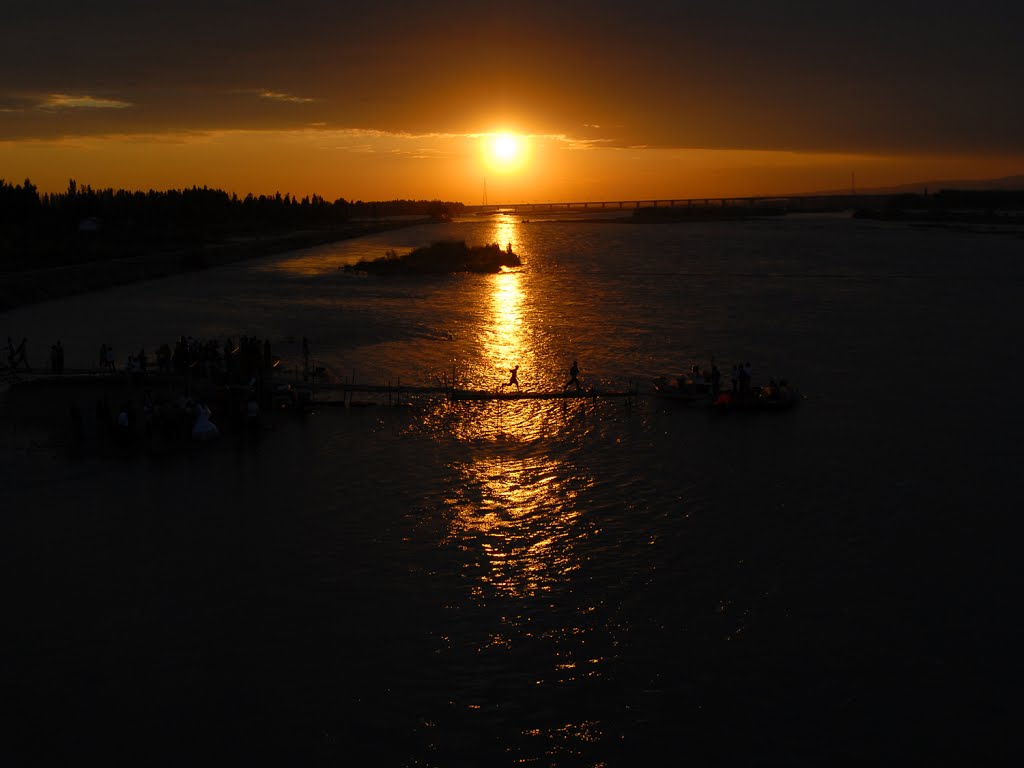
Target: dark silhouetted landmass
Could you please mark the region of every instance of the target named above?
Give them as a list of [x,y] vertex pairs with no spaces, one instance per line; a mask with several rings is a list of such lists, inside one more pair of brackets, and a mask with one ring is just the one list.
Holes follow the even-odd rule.
[[380,275],[424,275],[462,272],[481,273],[497,273],[504,267],[520,266],[521,262],[518,256],[509,249],[504,251],[496,244],[469,247],[464,241],[439,241],[425,247],[421,247],[401,256],[390,250],[384,257],[370,261],[360,261],[349,269]]
[[798,193],[791,196],[847,195],[851,194],[874,195],[927,194],[931,191],[946,190],[971,191],[1024,190],[1024,175],[1014,175],[995,179],[977,180],[934,180],[882,187],[868,187],[859,185],[855,191],[848,188],[828,190],[811,193]]
[[978,190],[942,190],[934,194],[898,194],[880,200],[870,208],[859,209],[853,214],[857,217],[883,220],[959,224],[1003,224],[1024,225],[1024,190],[996,189]]
[[195,187],[189,189],[145,192],[81,187],[72,179],[65,193],[41,195],[29,180],[16,186],[0,179],[0,310],[61,296],[311,246],[423,222],[427,219],[443,220],[463,210],[462,202],[398,200],[375,202],[337,200],[330,202],[316,195],[300,198],[284,194],[239,197],[221,190]]
[[0,272],[10,272],[137,255],[144,252],[185,249],[230,242],[239,238],[263,237],[298,231],[328,230],[349,225],[353,220],[373,220],[400,216],[447,217],[463,208],[461,202],[396,200],[384,202],[352,202],[341,199],[330,202],[316,195],[300,198],[284,194],[239,197],[217,189],[201,188],[147,192],[79,187],[73,179],[64,193],[40,195],[29,180],[17,186],[0,180]]
[[634,221],[643,222],[700,221],[736,220],[756,217],[781,216],[787,213],[785,208],[772,206],[721,204],[708,204],[710,205],[641,207],[635,209],[632,216]]

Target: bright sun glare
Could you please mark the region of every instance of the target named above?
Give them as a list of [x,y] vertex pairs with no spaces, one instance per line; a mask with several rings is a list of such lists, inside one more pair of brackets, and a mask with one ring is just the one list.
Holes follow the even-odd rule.
[[518,154],[518,140],[514,136],[507,134],[500,134],[493,139],[492,150],[494,154],[499,160],[506,161],[512,160]]
[[501,171],[511,171],[516,170],[523,165],[525,158],[525,140],[520,136],[510,133],[496,133],[488,136],[484,144],[485,148],[485,160],[491,168]]

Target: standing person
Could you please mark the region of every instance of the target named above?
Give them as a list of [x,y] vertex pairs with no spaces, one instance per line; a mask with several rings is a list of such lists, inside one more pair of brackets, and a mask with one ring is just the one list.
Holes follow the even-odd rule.
[[106,367],[109,372],[112,373],[116,372],[115,355],[114,348],[108,345],[106,348]]
[[27,354],[26,350],[27,338],[24,336],[15,352],[15,361],[11,368],[13,371],[18,363],[24,363],[25,369],[31,372],[31,368],[27,361]]
[[510,378],[508,382],[501,385],[502,390],[507,386],[515,385],[517,390],[520,391],[520,387],[517,376],[519,366],[518,364],[510,369]]
[[581,387],[578,379],[579,371],[578,362],[574,360],[569,372],[570,376],[570,380],[563,386],[563,391],[571,385],[575,384],[576,391],[579,391]]
[[308,338],[304,336],[302,342],[302,351],[304,362],[304,368],[307,373],[309,372],[310,362],[310,350]]

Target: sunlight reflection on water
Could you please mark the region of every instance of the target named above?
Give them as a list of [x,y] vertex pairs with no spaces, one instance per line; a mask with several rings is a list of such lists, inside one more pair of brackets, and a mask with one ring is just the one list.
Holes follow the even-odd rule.
[[454,486],[445,502],[452,512],[449,536],[477,549],[479,560],[466,566],[479,574],[474,592],[484,600],[494,594],[509,597],[529,597],[545,591],[580,567],[579,544],[590,532],[578,503],[580,495],[593,485],[594,480],[578,468],[553,458],[516,459],[504,457],[493,457],[454,467],[462,481]]

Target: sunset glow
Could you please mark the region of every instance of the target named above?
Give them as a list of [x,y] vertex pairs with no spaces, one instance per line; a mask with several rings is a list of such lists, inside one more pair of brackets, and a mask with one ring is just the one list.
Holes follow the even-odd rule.
[[502,173],[510,173],[520,170],[526,162],[527,148],[527,141],[525,137],[511,133],[503,132],[485,136],[483,142],[484,162],[490,170]]
[[763,0],[521,1],[140,0],[7,2],[0,34],[0,548],[14,578],[5,605],[3,766],[105,763],[123,754],[139,765],[247,764],[608,768],[640,766],[1021,765],[1017,601],[1024,588],[1015,503],[1023,426],[1010,385],[1024,377],[1020,343],[1024,239],[1024,0],[767,2]]
[[[677,198],[808,193],[860,189],[963,179],[995,179],[1024,173],[1021,100],[1007,99],[1021,79],[1015,23],[1007,14],[966,9],[923,31],[915,15],[891,15],[881,27],[870,14],[834,10],[790,26],[775,8],[753,4],[741,14],[749,35],[735,35],[735,19],[710,7],[667,3],[639,19],[626,5],[589,8],[585,14],[545,5],[542,35],[528,6],[514,14],[478,9],[464,18],[410,5],[384,40],[376,37],[392,15],[382,7],[369,7],[355,18],[329,4],[285,24],[259,1],[241,27],[230,6],[202,7],[208,18],[200,31],[184,0],[181,13],[154,25],[144,5],[110,23],[100,14],[77,13],[57,21],[31,10],[14,22],[0,71],[0,166],[6,179],[30,179],[43,191],[63,191],[70,177],[97,188],[160,189],[206,184],[242,195],[276,192],[350,199],[439,198],[478,203],[484,177],[492,202]],[[849,65],[853,50],[869,50],[877,38],[877,53],[860,68]],[[529,59],[510,61],[509,40],[529,42]],[[950,89],[922,87],[921,71],[930,83],[950,83]],[[249,55],[262,45],[276,52],[274,56]]]

